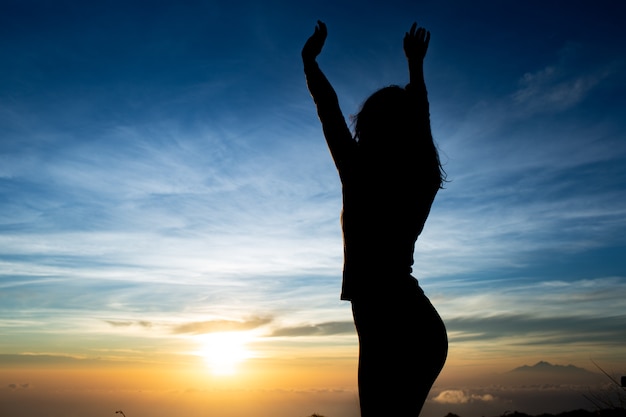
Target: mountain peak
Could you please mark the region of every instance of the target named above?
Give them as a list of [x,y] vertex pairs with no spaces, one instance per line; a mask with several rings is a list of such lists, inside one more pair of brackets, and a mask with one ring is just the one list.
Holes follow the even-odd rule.
[[546,372],[569,373],[589,373],[591,372],[583,368],[578,367],[571,364],[567,365],[554,365],[549,362],[545,361],[540,361],[532,366],[524,365],[516,368],[509,372]]

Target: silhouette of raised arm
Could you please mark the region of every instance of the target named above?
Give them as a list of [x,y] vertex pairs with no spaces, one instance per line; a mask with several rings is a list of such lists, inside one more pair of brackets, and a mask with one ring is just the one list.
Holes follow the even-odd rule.
[[407,58],[409,67],[410,83],[413,87],[421,90],[426,88],[424,79],[423,64],[427,51],[430,39],[430,32],[422,27],[417,27],[417,23],[413,23],[409,32],[406,32],[403,41],[404,51]]
[[424,61],[428,48],[430,40],[430,32],[424,28],[419,26],[414,22],[409,31],[405,33],[403,44],[405,55],[408,61],[409,73],[409,85],[405,88],[413,94],[418,111],[418,119],[422,126],[424,132],[430,133],[430,122],[429,105],[424,75]]
[[325,137],[332,156],[341,178],[344,164],[351,153],[350,148],[357,144],[353,139],[340,108],[338,98],[334,89],[319,67],[316,58],[321,52],[327,36],[327,28],[323,22],[318,21],[315,31],[306,42],[302,50],[302,56],[306,78],[308,88],[316,105],[318,115],[320,119]]

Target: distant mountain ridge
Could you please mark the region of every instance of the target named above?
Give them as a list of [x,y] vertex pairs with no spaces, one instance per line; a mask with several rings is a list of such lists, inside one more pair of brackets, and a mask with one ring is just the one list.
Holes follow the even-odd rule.
[[541,373],[546,372],[562,374],[595,374],[595,373],[583,368],[572,365],[554,365],[548,362],[544,361],[538,361],[535,365],[531,366],[526,365],[520,366],[508,372],[511,373],[524,373],[528,374],[533,373]]

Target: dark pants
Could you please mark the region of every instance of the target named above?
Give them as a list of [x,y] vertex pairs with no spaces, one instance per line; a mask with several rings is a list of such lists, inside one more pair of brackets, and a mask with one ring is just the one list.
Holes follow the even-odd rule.
[[358,381],[361,417],[379,417],[383,416],[406,417],[418,417],[431,388],[444,365],[447,356],[448,344],[445,326],[439,315],[428,299],[416,283],[415,288],[392,297],[379,298],[375,297],[360,298],[352,301],[353,316],[359,339],[359,358]]

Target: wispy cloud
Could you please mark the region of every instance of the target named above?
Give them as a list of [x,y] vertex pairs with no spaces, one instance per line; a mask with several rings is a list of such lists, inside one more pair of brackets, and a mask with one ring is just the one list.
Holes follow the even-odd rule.
[[525,315],[503,315],[484,317],[457,317],[446,321],[447,328],[455,335],[450,339],[457,343],[480,340],[481,341],[498,339],[505,344],[507,339],[514,345],[538,345],[557,344],[561,345],[583,343],[621,346],[626,340],[622,330],[626,324],[626,317],[620,315],[604,317],[599,316],[587,317],[573,314],[568,316],[535,316],[527,314]]
[[13,390],[22,389],[27,389],[31,388],[31,387],[30,383],[11,383],[7,385],[9,389]]
[[433,400],[438,403],[447,404],[466,404],[470,402],[490,402],[494,401],[494,397],[490,394],[474,394],[461,390],[447,390],[439,392]]
[[[593,51],[589,51],[590,45],[570,43],[560,50],[558,62],[537,71],[525,73],[520,81],[520,88],[512,94],[513,101],[532,113],[550,113],[563,111],[571,108],[582,102],[588,95],[606,79],[620,71],[620,67],[624,66],[624,61],[621,57],[608,62],[604,61],[605,57],[599,56]],[[600,62],[594,61],[601,58]]]
[[175,334],[194,334],[192,335],[220,332],[242,331],[255,329],[259,327],[263,326],[272,322],[272,318],[266,317],[256,317],[241,321],[227,320],[213,320],[198,322],[185,323],[177,325],[172,328],[172,332]]
[[114,327],[127,327],[135,325],[146,328],[151,328],[154,324],[148,321],[121,321],[105,320],[107,323]]
[[597,74],[570,79],[564,78],[557,68],[551,66],[534,73],[525,73],[520,83],[522,87],[513,94],[513,98],[516,103],[526,107],[531,112],[562,111],[568,109],[582,101],[586,95],[609,74]]
[[270,337],[287,337],[310,336],[324,336],[344,334],[354,334],[355,330],[353,322],[350,321],[346,322],[328,322],[316,324],[280,328],[275,330],[271,333]]

